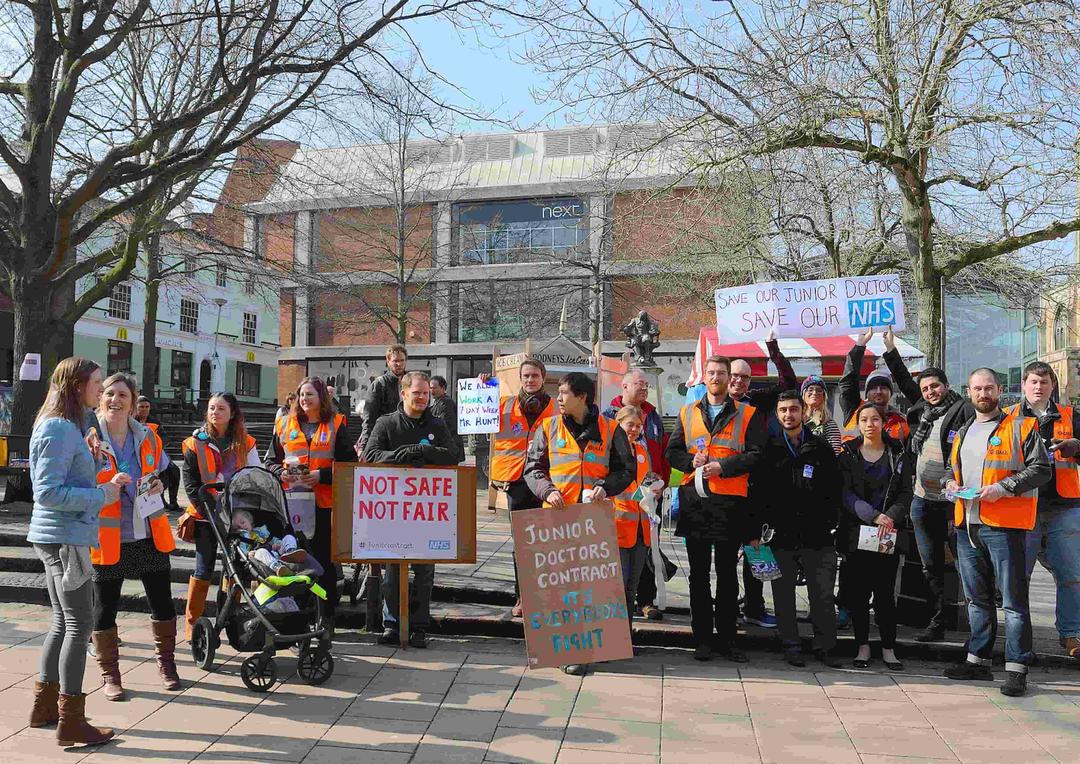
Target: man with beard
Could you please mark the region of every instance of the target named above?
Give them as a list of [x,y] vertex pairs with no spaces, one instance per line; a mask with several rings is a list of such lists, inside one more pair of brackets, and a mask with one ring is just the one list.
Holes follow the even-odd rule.
[[1080,414],[1072,407],[1059,404],[1052,400],[1056,387],[1056,378],[1049,364],[1037,361],[1025,366],[1022,383],[1024,397],[1020,403],[1005,412],[1035,418],[1044,444],[1052,455],[1053,479],[1039,489],[1038,509],[1035,529],[1027,536],[1027,571],[1029,579],[1039,557],[1054,576],[1056,585],[1056,626],[1061,644],[1069,657],[1080,658],[1080,467],[1076,459],[1080,446],[1076,436],[1080,431]]
[[886,350],[883,357],[900,392],[911,405],[907,413],[907,419],[911,434],[909,447],[916,460],[914,494],[911,506],[911,515],[917,545],[930,595],[928,604],[931,614],[926,630],[914,637],[919,642],[941,641],[946,630],[945,551],[949,534],[949,517],[953,507],[943,494],[943,485],[949,476],[946,464],[953,442],[962,426],[976,415],[972,402],[951,389],[944,370],[930,366],[919,373],[917,381],[913,379],[895,347],[895,336],[891,325],[883,335]]
[[[707,389],[705,398],[683,407],[665,453],[672,467],[686,473],[679,490],[681,508],[675,534],[685,538],[689,567],[692,628],[696,645],[694,658],[705,661],[712,658],[714,625],[719,653],[733,662],[747,662],[747,657],[734,644],[738,611],[738,585],[736,577],[728,573],[743,542],[759,535],[750,514],[751,506],[748,499],[750,473],[760,462],[766,435],[763,415],[750,405],[734,401],[727,393],[731,362],[726,357],[712,356],[704,363],[704,376]],[[715,598],[710,590],[711,565],[714,559],[718,573]]]
[[[544,390],[546,367],[539,359],[527,358],[519,365],[518,372],[521,388],[517,395],[500,397],[500,429],[491,439],[491,458],[489,480],[494,487],[504,493],[510,511],[538,508],[543,504],[530,489],[523,476],[527,451],[538,426],[542,420],[555,414],[555,403]],[[522,611],[515,559],[515,592],[517,600],[511,611],[512,617],[521,617]],[[479,381],[485,384],[491,379],[489,374],[480,374]]]
[[798,391],[784,391],[779,396],[775,413],[783,432],[769,437],[762,462],[767,465],[769,480],[754,490],[775,533],[770,543],[782,575],[771,582],[780,638],[789,665],[805,667],[796,617],[795,582],[800,564],[805,574],[814,633],[813,647],[815,657],[827,667],[836,668],[841,664],[832,653],[836,643],[833,590],[836,576],[837,556],[833,535],[837,525],[842,486],[838,459],[831,445],[804,427],[805,405]]
[[967,660],[945,670],[945,677],[956,680],[993,680],[991,665],[997,627],[997,615],[994,598],[995,584],[1002,590],[1006,631],[1006,681],[1000,692],[1010,697],[1025,694],[1027,668],[1033,656],[1026,553],[1027,534],[1035,525],[1039,488],[1053,478],[1049,458],[1034,418],[1005,413],[999,406],[1001,388],[995,371],[980,367],[968,377],[969,394],[976,410],[976,418],[960,429],[950,453],[953,476],[946,486],[947,495],[955,497],[954,518],[957,529],[957,559],[967,601],[971,634],[967,644]]

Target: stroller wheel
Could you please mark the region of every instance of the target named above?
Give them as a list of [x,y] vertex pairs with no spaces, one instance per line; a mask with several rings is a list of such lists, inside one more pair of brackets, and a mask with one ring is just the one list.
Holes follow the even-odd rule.
[[273,658],[257,654],[245,659],[241,666],[241,679],[250,690],[257,692],[267,692],[276,680],[276,663]]
[[218,636],[214,629],[213,623],[208,617],[202,617],[197,620],[194,626],[190,645],[194,663],[201,669],[208,671],[213,670],[215,652],[220,643]]
[[326,648],[320,647],[312,649],[308,646],[302,648],[297,665],[297,671],[301,679],[309,685],[320,685],[327,681],[333,674],[334,665],[332,656]]

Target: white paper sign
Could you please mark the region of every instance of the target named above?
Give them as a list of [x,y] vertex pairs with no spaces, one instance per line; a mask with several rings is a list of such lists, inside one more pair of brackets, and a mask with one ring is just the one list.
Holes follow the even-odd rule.
[[457,523],[458,476],[456,471],[402,467],[398,469],[372,468],[361,465],[355,469],[354,477],[352,539],[352,557],[358,559],[406,560],[411,559],[456,559],[458,555]]
[[19,377],[21,381],[37,381],[41,379],[41,358],[40,354],[32,353],[27,353],[25,356],[20,368]]
[[775,326],[777,335],[784,338],[832,336],[858,333],[869,327],[882,328],[891,325],[897,332],[906,328],[904,307],[899,277],[894,274],[867,276],[792,282],[771,282],[720,289],[715,294],[718,339],[722,344],[762,340]]
[[500,387],[497,380],[493,378],[486,385],[477,379],[459,379],[457,383],[457,398],[458,434],[488,434],[498,432],[500,424],[499,395]]

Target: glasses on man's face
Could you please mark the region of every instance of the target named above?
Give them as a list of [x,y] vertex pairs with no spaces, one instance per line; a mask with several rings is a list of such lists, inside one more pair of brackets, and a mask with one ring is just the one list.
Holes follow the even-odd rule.
[[751,377],[750,375],[746,375],[734,373],[730,374],[730,379],[733,381],[739,380],[744,381],[749,381]]

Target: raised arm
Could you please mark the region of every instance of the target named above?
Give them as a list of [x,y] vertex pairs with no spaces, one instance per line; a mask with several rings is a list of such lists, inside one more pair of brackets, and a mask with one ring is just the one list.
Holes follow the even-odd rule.
[[890,326],[883,336],[883,340],[887,351],[882,356],[892,377],[900,392],[907,400],[910,405],[917,403],[921,398],[921,392],[918,384],[912,377],[895,346],[895,335]]

